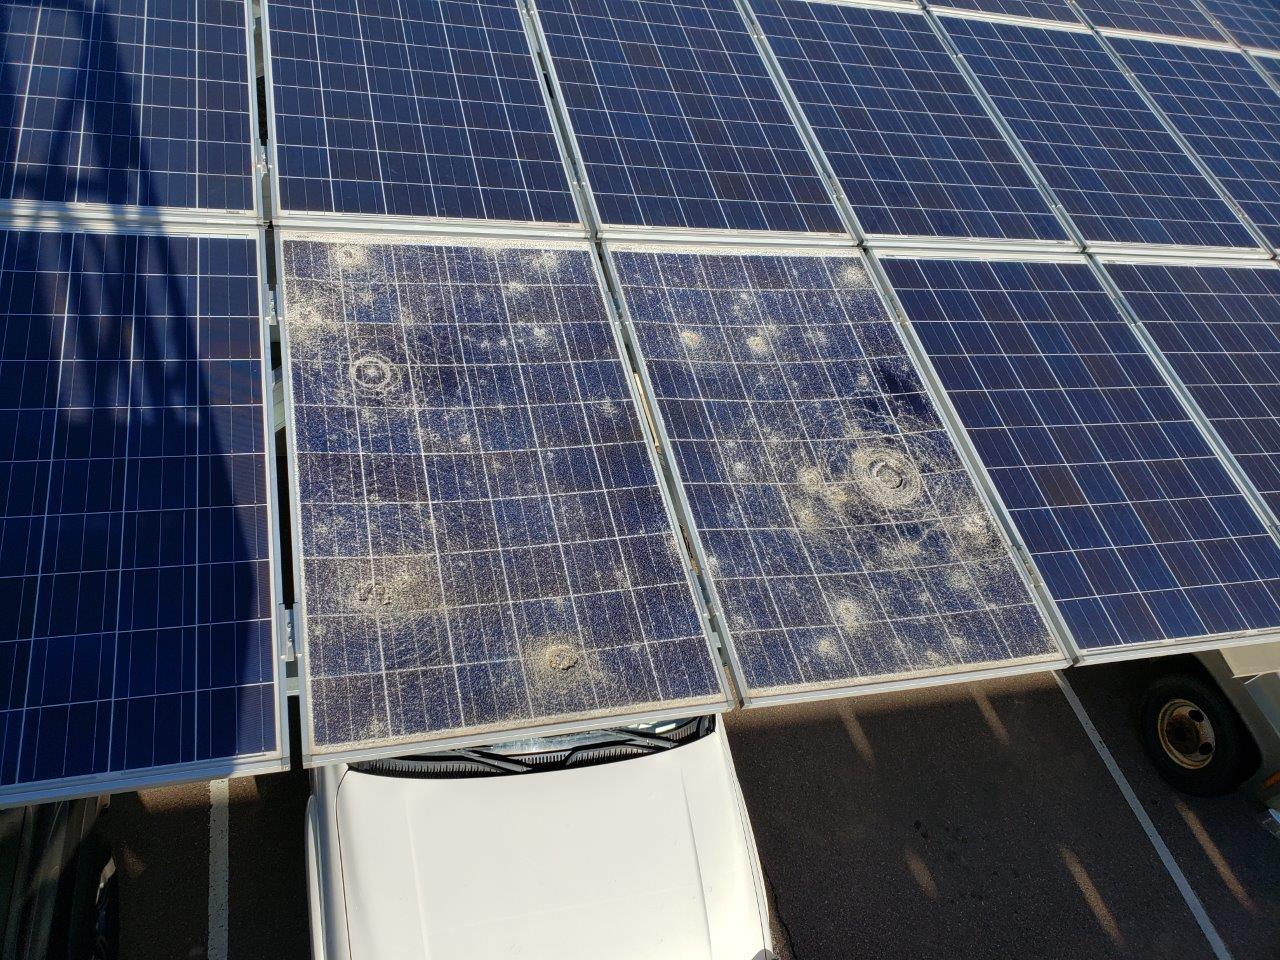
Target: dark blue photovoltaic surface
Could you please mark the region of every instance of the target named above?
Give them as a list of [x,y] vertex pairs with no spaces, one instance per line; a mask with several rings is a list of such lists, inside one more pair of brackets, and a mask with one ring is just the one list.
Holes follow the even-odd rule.
[[872,285],[859,257],[623,252],[612,253],[659,408],[747,690],[753,696],[849,686],[912,674],[953,673],[1006,661],[1053,657],[1058,652]]
[[285,240],[283,271],[296,456],[310,729],[315,751],[524,728],[569,719],[608,718],[725,702],[722,690],[587,248],[537,249]]
[[542,89],[515,0],[270,0],[268,9],[276,147],[281,211],[549,222],[578,221]]
[[840,232],[843,226],[733,0],[547,0],[538,4],[538,12],[600,216],[604,224],[699,228]]
[[1096,38],[1089,33],[1032,28],[948,17],[942,22],[1082,233],[1090,242],[1245,247],[1255,246],[1251,236],[1146,104]]
[[1107,265],[1107,271],[1125,294],[1130,305],[1253,483],[1276,512],[1280,513],[1280,269]]
[[251,210],[255,207],[246,9],[242,0],[106,0],[99,2],[40,3],[5,0],[0,3],[0,65],[4,78],[0,98],[0,198],[65,203],[97,203],[208,209]]
[[1086,264],[887,260],[885,266],[908,315],[1077,644],[1085,650],[1208,636],[1280,626],[1280,550]]
[[1050,21],[1078,23],[1078,19],[1067,0],[937,0],[931,6],[957,8],[1010,16],[1016,16]]
[[1276,50],[1280,50],[1280,3],[1275,0],[1201,0],[1207,10],[1241,45]]
[[1012,239],[1067,239],[1063,228],[925,18],[920,14],[799,0],[752,0],[754,9],[794,91],[866,233]]
[[1242,53],[1183,45],[1113,39],[1114,46],[1143,85],[1229,192],[1274,246],[1280,246],[1280,97]]
[[1223,40],[1222,35],[1198,7],[1196,0],[1076,0],[1086,17],[1095,26],[1154,34],[1213,40]]
[[0,464],[0,607],[7,611],[0,643],[0,791],[6,787],[90,774],[127,776],[170,765],[278,753],[271,621],[273,610],[256,242],[251,240],[10,231],[0,238],[0,443],[8,455]]

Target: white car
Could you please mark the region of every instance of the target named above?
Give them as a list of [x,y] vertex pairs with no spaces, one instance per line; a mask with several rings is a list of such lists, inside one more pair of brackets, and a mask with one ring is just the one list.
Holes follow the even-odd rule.
[[759,860],[725,736],[715,717],[694,718],[470,749],[315,770],[306,830],[314,960],[764,960],[772,960],[768,912]]

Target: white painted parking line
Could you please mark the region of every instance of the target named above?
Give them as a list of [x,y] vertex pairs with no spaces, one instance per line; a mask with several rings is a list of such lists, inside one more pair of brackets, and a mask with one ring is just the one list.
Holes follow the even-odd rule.
[[229,781],[225,779],[209,781],[210,812],[209,817],[207,952],[207,960],[227,960],[229,928]]
[[1063,672],[1055,670],[1054,675],[1065,697],[1106,767],[1147,836],[1205,936],[1215,956],[1220,960],[1232,960],[1232,955],[1214,926],[1202,902],[1196,894],[1119,766]]

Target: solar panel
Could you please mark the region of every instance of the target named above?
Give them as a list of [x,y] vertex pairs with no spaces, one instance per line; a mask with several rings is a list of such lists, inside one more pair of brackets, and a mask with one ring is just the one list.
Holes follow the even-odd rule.
[[659,711],[713,709],[726,701],[613,332],[587,247],[441,246],[395,241],[334,242],[302,237],[284,239],[282,265],[298,497],[307,712],[312,755],[401,748],[408,743],[498,734],[561,723],[597,723]]
[[1048,21],[1078,23],[1079,20],[1067,0],[942,0],[929,5],[936,7],[944,7]]
[[1085,32],[1029,28],[1010,24],[944,17],[947,30],[1082,233],[1092,243],[1196,245],[1210,247],[1253,247],[1251,235],[1179,146],[1094,36]]
[[885,267],[906,312],[1078,646],[1088,652],[1159,642],[1211,638],[1280,626],[1280,550],[1085,263],[886,260]]
[[720,605],[745,694],[751,700],[886,684],[908,677],[943,675],[1060,658],[1053,641],[898,337],[859,257],[792,254],[618,251],[612,253],[649,378]]
[[271,560],[257,242],[252,238],[153,236],[8,230],[0,239],[0,432],[7,455],[0,464],[0,605],[7,611],[0,636],[0,795],[6,802],[69,793],[89,794],[195,776],[218,776],[250,763],[279,764]]
[[1162,35],[1211,40],[1222,40],[1222,35],[1200,9],[1197,0],[1076,0],[1084,15],[1094,26]]
[[556,223],[577,222],[561,153],[516,0],[411,0],[395,4],[340,0],[317,5],[309,0],[268,0],[267,15],[279,208],[283,211]]
[[935,236],[1066,241],[1066,234],[1039,191],[926,20],[921,14],[798,0],[752,0],[755,13],[864,230],[868,234]]
[[1243,54],[1217,49],[1116,39],[1112,42],[1128,66],[1198,154],[1274,246],[1280,246],[1280,95],[1266,83]]
[[1127,265],[1112,264],[1106,267],[1142,323],[1251,480],[1273,509],[1280,513],[1280,270],[1199,266]]
[[5,0],[0,6],[5,95],[0,96],[0,199],[247,211],[255,207],[246,6],[241,0],[203,0],[185,5],[150,5],[144,0],[110,0],[89,4],[60,4]]
[[1274,0],[1200,0],[1207,11],[1243,46],[1280,50],[1280,5]]
[[842,222],[733,0],[544,0],[538,4],[538,15],[602,223],[613,225],[752,230],[843,232]]

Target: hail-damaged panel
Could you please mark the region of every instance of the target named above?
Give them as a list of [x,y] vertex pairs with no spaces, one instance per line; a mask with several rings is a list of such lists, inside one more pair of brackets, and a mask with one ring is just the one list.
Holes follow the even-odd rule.
[[308,754],[313,758],[401,751],[414,743],[493,739],[538,728],[601,726],[655,713],[718,709],[726,700],[666,501],[587,247],[459,244],[294,237],[281,242],[300,563]]
[[804,697],[996,670],[1051,666],[1062,658],[868,276],[860,256],[729,252],[653,252],[615,247],[611,255],[697,537],[746,699],[751,702]]

